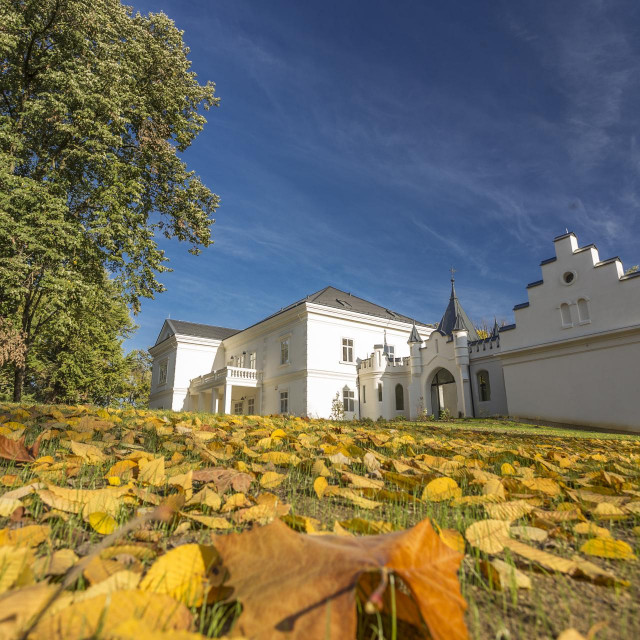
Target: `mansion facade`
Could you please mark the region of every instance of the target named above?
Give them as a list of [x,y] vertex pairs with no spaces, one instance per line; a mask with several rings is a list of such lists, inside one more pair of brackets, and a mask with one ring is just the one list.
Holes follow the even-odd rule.
[[567,233],[554,239],[555,256],[541,262],[542,278],[527,285],[528,301],[514,306],[515,324],[493,328],[489,335],[480,336],[460,305],[452,278],[450,299],[439,324],[426,324],[329,286],[242,330],[166,319],[154,346],[149,349],[153,359],[150,408],[264,415],[282,413],[327,418],[334,414],[338,402],[347,418],[410,418],[446,413],[456,417],[510,416],[547,422],[640,431],[640,413],[637,398],[640,387],[640,272],[625,273],[619,258],[600,260],[595,244],[579,247],[575,234]]

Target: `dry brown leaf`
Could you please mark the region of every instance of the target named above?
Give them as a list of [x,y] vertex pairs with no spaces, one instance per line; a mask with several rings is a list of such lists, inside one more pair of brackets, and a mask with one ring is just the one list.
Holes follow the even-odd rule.
[[230,488],[237,492],[244,493],[248,491],[253,480],[252,476],[246,473],[230,469],[215,467],[200,469],[193,471],[193,481],[209,483],[210,482],[214,483],[218,492],[224,493]]
[[30,462],[34,461],[34,457],[24,444],[24,437],[16,441],[1,435],[0,436],[0,458],[6,459],[11,461],[20,462]]
[[[459,591],[457,572],[461,556],[443,543],[426,520],[409,530],[383,535],[354,538],[338,536],[310,536],[296,533],[277,519],[272,524],[243,533],[215,537],[214,543],[229,574],[228,584],[234,589],[232,597],[239,600],[244,608],[234,629],[252,638],[303,640],[314,638],[340,639],[354,637],[356,629],[355,591],[358,581],[365,572],[391,570],[408,585],[434,640],[461,640],[468,637],[462,614],[466,605]],[[398,615],[410,610],[410,599],[397,588]],[[278,580],[260,580],[260,576],[278,576]],[[414,612],[411,622],[417,622]]]

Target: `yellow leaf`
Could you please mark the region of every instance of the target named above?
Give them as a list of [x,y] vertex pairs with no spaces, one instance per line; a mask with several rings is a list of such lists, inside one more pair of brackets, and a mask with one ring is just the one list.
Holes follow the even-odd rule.
[[501,466],[501,473],[503,476],[508,475],[515,475],[516,473],[515,468],[509,463],[503,463]]
[[354,490],[346,488],[328,487],[330,491],[329,495],[333,495],[338,496],[351,502],[364,509],[374,509],[381,506],[382,503],[364,498]]
[[261,476],[260,480],[260,484],[263,488],[272,489],[278,486],[283,482],[286,477],[284,474],[276,473],[278,472],[268,471]]
[[580,548],[581,552],[586,554],[605,558],[630,560],[635,558],[633,550],[629,544],[621,540],[617,540],[610,538],[605,538],[600,537],[590,539],[583,544]]
[[473,546],[487,553],[498,553],[503,550],[506,543],[509,539],[509,522],[502,520],[488,519],[476,522],[469,526],[465,532],[465,536],[468,542]]
[[485,495],[490,495],[497,496],[503,499],[505,498],[505,493],[504,486],[498,478],[490,478],[483,487],[482,493]]
[[89,524],[94,530],[102,535],[108,535],[114,532],[118,525],[115,519],[108,514],[100,512],[94,512],[88,515]]
[[449,547],[463,554],[465,550],[465,542],[463,537],[458,531],[451,529],[438,529],[438,534],[443,542]]
[[342,475],[342,480],[349,483],[356,488],[369,488],[380,489],[384,487],[384,481],[367,478],[343,470]]
[[365,534],[382,534],[392,532],[394,529],[393,525],[389,522],[383,521],[371,521],[360,518],[353,518],[339,522],[341,526],[346,529],[353,532]]
[[423,492],[422,497],[423,500],[429,500],[434,502],[438,502],[461,497],[461,490],[454,479],[445,476],[445,477],[436,478],[427,484]]
[[531,479],[522,479],[521,483],[526,487],[532,491],[543,493],[552,497],[557,496],[561,494],[561,489],[557,482],[550,478],[535,478]]
[[185,630],[173,631],[152,630],[142,621],[136,618],[132,618],[122,623],[114,629],[109,631],[109,638],[113,640],[202,640],[203,636],[197,633]]
[[596,537],[605,538],[610,538],[611,536],[610,531],[604,527],[600,527],[592,523],[588,522],[581,522],[576,524],[574,528],[574,532],[580,535],[588,535]]
[[113,465],[105,475],[105,477],[119,477],[125,479],[130,479],[133,475],[133,471],[138,465],[132,460],[128,459],[119,461]]
[[537,527],[527,526],[513,526],[509,528],[511,536],[531,542],[544,542],[548,537],[548,533],[543,529]]
[[15,499],[0,497],[0,517],[9,517],[15,510],[24,505],[19,499]]
[[22,547],[35,547],[42,543],[49,537],[51,532],[50,527],[43,525],[29,525],[21,528],[10,530],[6,528],[0,530],[0,547],[7,545]]
[[299,464],[300,458],[294,454],[285,452],[275,451],[263,453],[259,456],[258,461],[262,463],[268,463],[270,462],[278,466],[295,466]]
[[597,504],[596,508],[592,512],[595,517],[599,519],[612,520],[619,520],[628,518],[627,514],[614,504],[610,502],[602,502]]
[[[163,486],[166,481],[164,456],[147,461],[141,468],[138,478],[139,481],[154,486]],[[139,464],[143,464],[141,459]]]
[[217,558],[217,553],[213,547],[195,544],[186,544],[176,548],[159,557],[150,568],[140,585],[142,591],[167,594],[189,606],[201,606],[204,595],[204,579],[207,572]]
[[505,546],[511,551],[551,571],[572,574],[576,569],[576,565],[574,561],[563,558],[535,548],[513,539],[505,540]]
[[184,604],[178,602],[166,594],[134,590],[115,591],[73,604],[51,615],[44,616],[30,636],[30,640],[78,640],[95,636],[100,629],[109,630],[133,618],[139,619],[150,631],[159,630],[185,630],[190,627],[192,620],[191,614]]
[[25,571],[29,571],[30,565],[33,560],[33,554],[29,548],[15,548],[8,546],[0,547],[0,594],[9,590],[18,582]]
[[524,500],[516,500],[507,502],[494,504],[485,504],[484,507],[488,514],[494,519],[513,521],[518,519],[532,511],[534,507]]
[[120,570],[107,577],[106,579],[94,584],[84,591],[78,591],[73,593],[73,604],[118,591],[137,589],[141,579],[141,574],[127,570]]
[[225,518],[221,517],[206,516],[197,514],[184,514],[188,517],[196,522],[200,523],[209,528],[219,530],[223,530],[231,528],[231,524]]
[[531,581],[528,576],[513,566],[499,559],[495,558],[491,560],[481,560],[480,567],[483,574],[487,579],[493,588],[499,590],[506,590],[514,586],[517,588],[531,589]]
[[90,464],[100,464],[106,460],[107,460],[107,456],[96,446],[87,444],[71,440],[71,449],[74,455],[81,457],[86,462]]
[[313,486],[315,492],[317,496],[321,499],[324,495],[327,489],[328,485],[326,478],[322,476],[318,476],[314,481]]
[[57,576],[62,575],[77,562],[78,557],[72,549],[62,549],[54,552],[51,556],[38,558],[33,565],[33,569],[34,573],[38,579],[45,576]]
[[221,512],[226,513],[235,509],[247,506],[249,503],[244,493],[239,492],[231,495],[226,501],[224,505],[221,510]]

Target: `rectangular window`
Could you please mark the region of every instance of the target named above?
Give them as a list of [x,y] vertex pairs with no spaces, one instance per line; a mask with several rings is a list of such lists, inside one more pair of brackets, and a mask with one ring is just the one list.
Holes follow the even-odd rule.
[[289,340],[288,338],[281,341],[281,364],[289,364]]
[[382,402],[383,398],[382,393],[382,383],[378,383],[377,390],[378,388],[378,401],[381,402]]
[[255,398],[249,398],[247,402],[248,402],[247,411],[248,415],[255,415]]
[[395,347],[391,345],[387,345],[387,353],[389,360],[389,361],[393,362],[395,357]]
[[234,413],[238,415],[242,415],[243,411],[243,403],[244,402],[240,401],[234,403]]
[[280,393],[280,413],[288,413],[289,409],[288,408],[288,391],[283,391],[281,392]]
[[343,338],[342,341],[342,362],[353,362],[353,339]]
[[345,387],[343,390],[343,407],[345,412],[355,412],[355,395],[353,391]]
[[251,352],[249,358],[249,368],[255,370],[256,368],[256,352]]
[[240,368],[244,368],[245,366],[245,353],[243,353],[238,359],[238,365]]
[[167,361],[162,362],[159,367],[158,383],[159,385],[164,384],[167,382],[168,365]]
[[366,386],[364,385],[362,385],[362,390],[363,404],[366,403]]

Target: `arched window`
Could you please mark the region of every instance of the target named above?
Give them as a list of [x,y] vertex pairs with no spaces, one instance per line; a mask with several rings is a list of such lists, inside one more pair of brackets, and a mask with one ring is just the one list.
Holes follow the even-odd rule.
[[397,384],[395,388],[396,410],[404,410],[404,392],[402,384]]
[[582,322],[586,322],[590,320],[589,309],[587,299],[581,298],[577,301],[579,321]]
[[568,327],[572,326],[572,322],[571,311],[570,306],[566,303],[562,303],[560,306],[561,318],[563,327]]
[[482,370],[477,373],[477,383],[479,400],[482,402],[490,401],[491,397],[491,392],[489,375],[486,370]]

